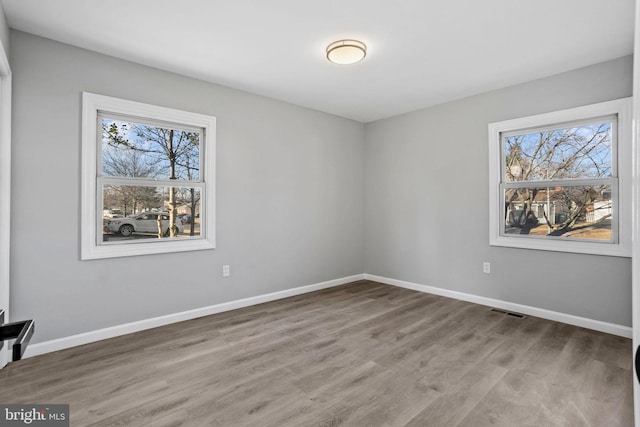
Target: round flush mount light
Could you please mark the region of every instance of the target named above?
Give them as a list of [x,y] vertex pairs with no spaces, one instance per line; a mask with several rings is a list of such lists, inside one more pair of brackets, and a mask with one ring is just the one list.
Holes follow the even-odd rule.
[[344,65],[357,63],[364,59],[366,55],[366,44],[356,40],[344,39],[331,43],[326,50],[326,55],[328,60],[333,63]]

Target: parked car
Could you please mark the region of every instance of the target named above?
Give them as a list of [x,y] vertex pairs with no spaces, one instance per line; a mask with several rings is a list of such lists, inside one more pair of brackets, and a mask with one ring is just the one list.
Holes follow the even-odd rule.
[[103,211],[103,219],[119,218],[124,216],[122,215],[121,215],[119,211],[115,211],[110,209],[106,209],[104,210]]
[[191,222],[191,216],[188,214],[178,214],[177,217],[178,218],[181,220],[183,225],[186,224],[190,224]]
[[[118,233],[125,237],[129,236],[133,233],[158,233],[158,216],[161,214],[162,224],[166,229],[164,235],[168,236],[170,232],[169,213],[163,212],[144,212],[131,217],[112,219],[105,224],[105,230],[111,232]],[[183,221],[176,217],[176,224],[179,234],[184,231]]]

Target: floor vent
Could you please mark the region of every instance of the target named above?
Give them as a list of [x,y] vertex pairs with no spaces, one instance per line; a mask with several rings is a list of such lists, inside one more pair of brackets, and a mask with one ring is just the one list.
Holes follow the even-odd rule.
[[510,316],[518,318],[525,318],[525,315],[518,313],[510,312],[503,310],[495,308],[491,308],[490,311],[493,312]]
[[509,316],[511,316],[519,318],[524,318],[525,316],[521,314],[517,313],[509,312],[505,313]]

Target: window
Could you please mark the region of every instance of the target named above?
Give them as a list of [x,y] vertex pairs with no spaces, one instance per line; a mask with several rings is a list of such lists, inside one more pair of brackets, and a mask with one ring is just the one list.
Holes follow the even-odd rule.
[[630,236],[631,232],[630,218],[631,99],[624,99],[489,124],[490,180],[490,245],[618,256],[631,256]]
[[83,121],[81,259],[90,259],[206,249],[215,248],[214,229],[215,202],[214,188],[215,118],[208,116],[88,93],[83,93]]

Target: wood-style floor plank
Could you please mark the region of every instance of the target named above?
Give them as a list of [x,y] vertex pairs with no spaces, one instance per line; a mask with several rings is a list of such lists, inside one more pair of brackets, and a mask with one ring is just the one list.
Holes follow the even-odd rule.
[[157,328],[15,362],[0,371],[0,403],[69,403],[72,426],[87,426],[448,426],[632,426],[633,418],[631,340],[528,316],[519,319],[483,306],[361,280],[351,284]]

